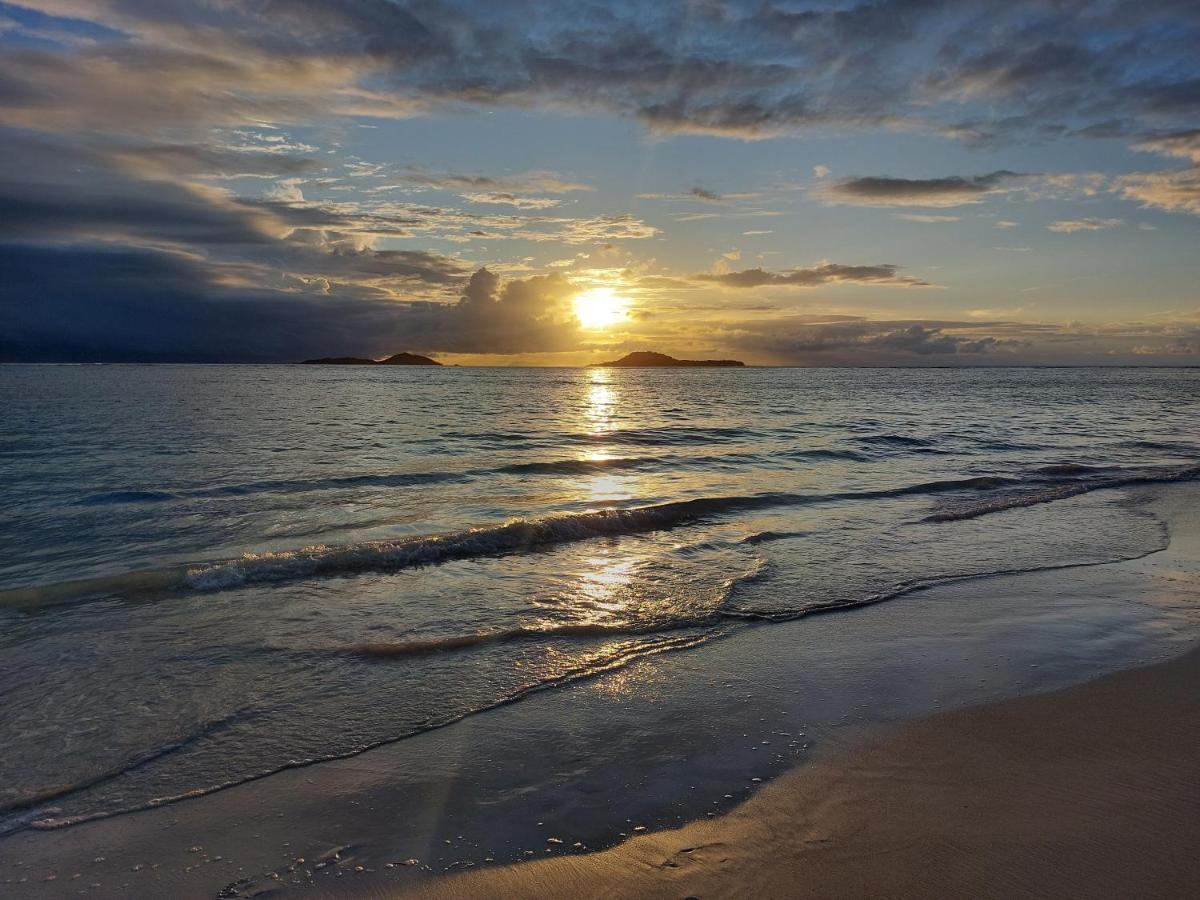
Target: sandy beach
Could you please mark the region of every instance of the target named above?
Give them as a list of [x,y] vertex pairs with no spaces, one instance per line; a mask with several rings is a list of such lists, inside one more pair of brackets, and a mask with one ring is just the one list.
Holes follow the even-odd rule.
[[1170,546],[1141,559],[943,585],[854,613],[852,629],[835,615],[745,633],[681,657],[652,657],[625,671],[509,706],[344,760],[297,768],[191,800],[54,830],[28,830],[0,838],[0,874],[6,895],[25,897],[93,896],[257,897],[279,892],[321,896],[503,897],[926,896],[1184,896],[1196,878],[1200,789],[1194,750],[1200,724],[1200,657],[1195,650],[1199,541],[1190,490],[1148,492],[1143,501],[1170,527]]
[[1189,897],[1200,882],[1200,773],[1195,752],[1200,731],[1200,651],[1177,660],[1105,678],[1064,691],[963,710],[914,722],[842,759],[826,760],[782,778],[726,817],[639,837],[604,853],[553,859],[464,876],[403,894],[410,897],[442,898],[795,897]]

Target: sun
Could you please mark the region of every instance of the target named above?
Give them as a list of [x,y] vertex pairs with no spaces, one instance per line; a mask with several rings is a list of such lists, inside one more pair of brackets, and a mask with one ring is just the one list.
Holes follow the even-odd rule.
[[579,293],[573,300],[575,314],[581,326],[588,329],[602,329],[626,320],[628,316],[627,310],[629,303],[627,299],[616,294],[613,289],[606,287],[597,287]]

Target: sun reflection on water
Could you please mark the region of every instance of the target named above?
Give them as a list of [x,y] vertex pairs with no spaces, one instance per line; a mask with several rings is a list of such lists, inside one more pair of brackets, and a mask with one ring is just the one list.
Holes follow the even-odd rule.
[[[593,443],[581,451],[580,458],[586,461],[598,463],[620,458],[623,454],[615,445],[602,442],[604,436],[617,430],[620,419],[620,391],[610,372],[597,369],[588,371],[581,400],[581,429],[593,439]],[[617,474],[599,471],[579,482],[581,499],[605,504],[636,499],[637,477],[628,473]]]
[[611,382],[605,380],[607,376],[597,373],[592,373],[589,380],[584,413],[588,430],[593,434],[599,434],[613,430],[615,413],[618,400],[617,392]]
[[624,611],[628,605],[628,600],[623,591],[631,582],[636,560],[628,555],[619,557],[607,557],[593,556],[584,561],[589,568],[580,573],[580,581],[578,587],[580,599],[596,609],[612,613]]

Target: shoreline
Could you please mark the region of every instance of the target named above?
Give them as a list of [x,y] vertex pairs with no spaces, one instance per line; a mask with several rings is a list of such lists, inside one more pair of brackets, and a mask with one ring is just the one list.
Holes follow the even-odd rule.
[[[865,733],[846,747],[798,765],[719,818],[698,818],[678,828],[642,834],[598,853],[566,855],[462,874],[394,892],[393,897],[439,900],[519,898],[737,898],[746,896],[923,898],[930,897],[1191,897],[1200,881],[1200,772],[1195,749],[1200,743],[1200,647],[1161,662],[1108,674],[1068,687],[940,712]],[[1178,592],[1198,590],[1200,523],[1184,497],[1167,498],[1155,495],[1171,537],[1163,554]]]
[[1119,897],[1187,897],[1200,881],[1200,773],[1194,752],[1200,737],[1200,649],[1171,661],[1111,675],[1072,688],[949,712],[908,723],[841,758],[821,760],[782,777],[724,817],[642,836],[597,854],[564,856],[454,877],[396,894],[450,900],[490,897],[650,898],[768,896],[821,897]]
[[[247,897],[282,887],[345,896],[409,891],[414,896],[460,896],[454,890],[536,897],[530,877],[588,897],[584,886],[554,881],[582,866],[608,896],[620,896],[622,866],[658,877],[636,854],[695,829],[752,818],[741,827],[759,848],[768,846],[757,807],[796,779],[842,762],[909,726],[942,719],[942,709],[986,709],[1031,699],[1117,671],[1117,679],[1157,660],[1176,657],[1196,635],[1200,606],[1200,522],[1194,512],[1200,486],[1181,483],[1136,494],[1170,529],[1169,547],[1145,557],[1073,569],[1036,571],[929,587],[890,603],[743,631],[689,652],[644,660],[606,676],[538,696],[342,760],[290,770],[190,800],[50,831],[23,831],[0,839],[0,883],[16,897],[165,895]],[[695,851],[678,870],[715,878]],[[716,881],[698,896],[721,895]],[[662,890],[682,898],[670,880]],[[476,869],[465,882],[453,873]]]

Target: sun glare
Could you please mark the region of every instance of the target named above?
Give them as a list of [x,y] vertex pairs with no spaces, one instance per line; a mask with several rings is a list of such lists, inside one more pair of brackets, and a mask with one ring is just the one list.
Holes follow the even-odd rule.
[[574,298],[574,312],[582,327],[590,329],[599,329],[608,327],[625,320],[627,316],[628,300],[616,294],[613,289],[605,287],[597,287],[582,292]]

